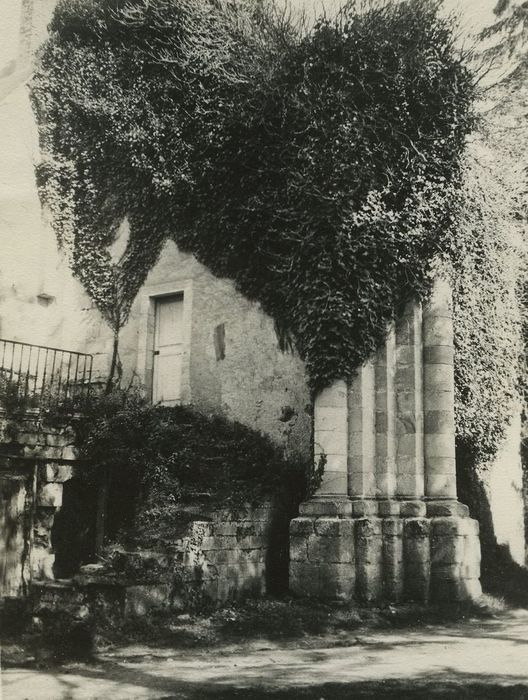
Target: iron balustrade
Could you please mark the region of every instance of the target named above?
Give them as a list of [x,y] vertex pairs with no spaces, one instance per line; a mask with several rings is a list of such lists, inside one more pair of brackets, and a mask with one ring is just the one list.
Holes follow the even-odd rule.
[[75,402],[89,394],[92,375],[93,357],[89,354],[9,340],[0,339],[0,381],[8,392],[19,400],[27,400],[30,407],[44,409],[56,400]]

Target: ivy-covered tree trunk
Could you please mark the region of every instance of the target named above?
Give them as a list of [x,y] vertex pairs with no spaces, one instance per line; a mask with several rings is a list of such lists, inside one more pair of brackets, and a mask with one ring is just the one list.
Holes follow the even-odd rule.
[[105,391],[106,394],[110,393],[114,384],[114,379],[117,370],[119,375],[119,329],[114,331],[113,345],[112,350],[112,355],[110,369],[106,384]]

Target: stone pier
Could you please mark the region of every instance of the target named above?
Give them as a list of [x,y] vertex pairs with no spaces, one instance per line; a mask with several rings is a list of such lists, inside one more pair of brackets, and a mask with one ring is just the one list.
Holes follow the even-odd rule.
[[411,303],[387,334],[385,346],[359,370],[354,382],[337,381],[316,397],[314,409],[314,451],[316,461],[322,453],[327,457],[325,471],[318,494],[300,506],[300,514],[290,524],[290,590],[295,593],[325,599],[355,600],[362,603],[381,601],[458,601],[477,598],[480,594],[480,547],[477,521],[470,519],[467,507],[457,501],[456,488],[452,304],[449,285],[438,279],[426,307]]

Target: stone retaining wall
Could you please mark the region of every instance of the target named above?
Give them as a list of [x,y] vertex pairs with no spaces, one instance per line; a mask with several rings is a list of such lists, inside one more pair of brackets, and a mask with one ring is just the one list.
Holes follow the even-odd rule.
[[277,510],[269,506],[249,509],[236,519],[224,510],[211,513],[211,520],[195,520],[189,524],[185,533],[163,551],[140,550],[128,551],[117,548],[110,552],[105,563],[82,566],[79,574],[69,580],[49,581],[34,581],[31,588],[32,608],[37,626],[89,624],[95,621],[102,611],[116,621],[144,616],[157,610],[178,611],[214,606],[249,595],[258,596],[266,592],[269,557],[269,536]]
[[[20,506],[16,513],[10,508],[10,522],[0,534],[0,552],[9,552],[0,565],[0,581],[9,580],[9,586],[0,585],[0,597],[22,595],[32,579],[54,579],[53,569],[55,557],[51,540],[51,534],[56,512],[62,506],[63,484],[73,477],[76,455],[74,445],[74,433],[71,426],[51,426],[37,413],[29,412],[23,416],[14,418],[7,416],[3,410],[0,414],[0,479],[7,492],[12,491],[15,482],[18,486]],[[9,540],[11,530],[16,530],[17,534]],[[15,539],[17,543],[15,552],[12,545]]]

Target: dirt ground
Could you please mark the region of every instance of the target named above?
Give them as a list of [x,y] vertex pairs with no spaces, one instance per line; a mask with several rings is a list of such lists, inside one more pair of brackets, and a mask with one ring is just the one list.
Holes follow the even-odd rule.
[[39,669],[35,664],[25,667],[4,667],[1,675],[3,700],[111,700],[239,698],[249,699],[272,698],[279,699],[304,698],[318,700],[382,698],[392,700],[452,698],[528,700],[528,610],[511,610],[490,619],[477,619],[388,630],[365,629],[343,630],[324,635],[307,635],[294,639],[273,640],[255,637],[205,648],[178,649],[150,644],[114,645],[105,652],[99,652],[90,663],[80,662]]

